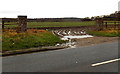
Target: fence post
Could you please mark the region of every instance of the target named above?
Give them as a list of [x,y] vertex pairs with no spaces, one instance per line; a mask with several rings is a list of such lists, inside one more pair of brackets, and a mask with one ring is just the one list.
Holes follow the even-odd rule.
[[4,21],[2,19],[2,29],[4,29]]
[[105,25],[107,29],[107,22],[105,22]]
[[18,27],[17,31],[18,33],[22,32],[26,32],[27,30],[27,16],[18,16]]

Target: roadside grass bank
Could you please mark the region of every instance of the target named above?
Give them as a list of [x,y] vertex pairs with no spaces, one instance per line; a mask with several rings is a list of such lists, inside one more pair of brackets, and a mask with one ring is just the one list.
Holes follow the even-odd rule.
[[23,54],[27,54],[37,52],[43,52],[47,51],[56,50],[67,48],[70,46],[51,46],[43,47],[45,46],[42,47],[30,48],[22,50],[20,49],[16,50],[12,50],[4,52],[3,51],[0,55],[4,56],[2,57],[7,56],[16,55]]
[[29,48],[39,47],[48,46],[53,46],[57,44],[58,43],[62,43],[66,42],[62,40],[61,39],[50,32],[49,32],[45,30],[28,29],[27,32],[22,33],[18,33],[14,31],[16,30],[4,30],[2,37],[2,52],[4,52],[14,50],[20,50],[18,49],[23,50]]
[[120,35],[120,30],[112,28],[106,28],[108,29],[104,29],[100,31],[92,30],[94,31],[87,31],[87,33],[94,36],[98,36],[109,37],[119,37]]
[[[95,21],[86,21],[84,22],[28,22],[27,24],[27,28],[34,28],[47,27],[72,27],[75,26],[73,27],[78,26],[88,26],[95,25]],[[10,25],[5,25],[5,28],[13,28],[18,26],[16,25],[11,25],[17,22],[7,22],[4,24],[12,24]]]

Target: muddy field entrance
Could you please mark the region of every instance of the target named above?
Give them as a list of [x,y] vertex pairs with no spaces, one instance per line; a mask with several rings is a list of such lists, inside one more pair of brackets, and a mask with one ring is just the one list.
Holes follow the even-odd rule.
[[65,44],[60,45],[62,44],[57,44],[57,46],[66,46],[75,47],[76,45],[76,39],[86,38],[90,37],[94,37],[90,35],[88,35],[86,31],[95,29],[95,27],[72,27],[70,28],[55,28],[50,30],[51,32],[61,38],[61,40],[67,40],[69,41]]
[[91,30],[97,29],[96,28],[96,26],[85,26],[81,27],[73,27],[69,28],[71,27],[65,28],[57,28],[51,29],[52,33],[62,38],[65,37],[72,36],[74,36],[70,38],[76,38],[74,37],[79,38],[78,36],[85,36],[86,35],[87,37],[88,33],[87,35],[86,31]]
[[[92,30],[98,30],[99,27],[97,26],[83,26],[81,27],[73,27],[69,28],[71,27],[66,28],[60,27],[62,28],[52,28],[50,31],[54,34],[58,36],[62,39],[64,40],[68,40],[69,42],[66,44],[65,45],[76,48],[77,47],[82,46],[95,44],[107,42],[119,40],[118,39],[117,37],[98,37],[87,34],[87,31]],[[110,28],[113,26],[109,26]]]

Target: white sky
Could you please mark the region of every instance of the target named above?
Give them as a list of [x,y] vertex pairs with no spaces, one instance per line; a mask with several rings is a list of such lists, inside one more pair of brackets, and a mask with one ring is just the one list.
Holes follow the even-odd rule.
[[16,18],[19,15],[27,15],[29,19],[30,18],[52,18],[69,17],[80,17],[78,18],[86,17],[90,17],[94,16],[110,14],[116,11],[118,11],[118,3],[120,0],[0,0],[0,17]]

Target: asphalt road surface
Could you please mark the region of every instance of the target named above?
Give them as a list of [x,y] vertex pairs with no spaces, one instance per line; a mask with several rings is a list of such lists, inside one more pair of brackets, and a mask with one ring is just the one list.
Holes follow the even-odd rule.
[[118,61],[116,61],[108,63],[95,66],[91,66],[94,64],[103,62],[111,60],[118,59],[118,42],[112,42],[110,43],[106,43],[100,44],[89,46],[82,47],[76,48],[71,48],[56,50],[52,51],[40,52],[28,54],[17,55],[15,56],[3,57],[3,72],[118,72]]

